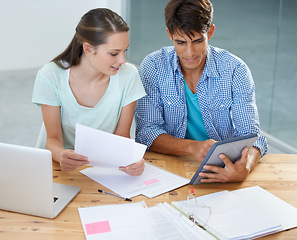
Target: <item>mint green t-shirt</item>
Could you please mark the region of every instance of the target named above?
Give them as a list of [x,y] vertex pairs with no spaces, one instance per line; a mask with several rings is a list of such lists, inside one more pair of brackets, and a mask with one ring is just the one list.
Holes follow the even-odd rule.
[[136,67],[132,64],[126,63],[121,66],[116,75],[110,77],[109,85],[104,95],[94,108],[85,107],[77,103],[69,84],[69,69],[66,70],[59,67],[54,63],[50,62],[40,69],[37,75],[34,86],[32,102],[39,105],[41,104],[53,106],[60,106],[61,110],[61,120],[64,144],[64,148],[74,149],[75,133],[75,127],[77,123],[107,132],[114,133],[123,107],[133,102],[146,95]]
[[205,128],[198,99],[197,94],[192,92],[185,81],[184,80],[185,88],[185,93],[187,109],[187,127],[186,134],[185,138],[194,140],[203,141],[209,139],[208,135]]

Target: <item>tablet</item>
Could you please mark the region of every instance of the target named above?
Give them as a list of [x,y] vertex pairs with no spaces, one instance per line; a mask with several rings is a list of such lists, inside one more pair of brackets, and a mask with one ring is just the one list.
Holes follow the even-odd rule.
[[258,137],[259,136],[255,133],[256,134],[251,134],[237,137],[230,139],[221,141],[214,143],[210,149],[193,177],[190,182],[190,184],[195,185],[201,183],[200,180],[203,178],[198,174],[201,172],[211,172],[211,171],[203,169],[204,164],[205,165],[210,165],[214,166],[223,167],[225,166],[224,162],[218,157],[221,153],[225,154],[233,163],[240,159],[242,150],[246,147],[250,148],[254,144]]

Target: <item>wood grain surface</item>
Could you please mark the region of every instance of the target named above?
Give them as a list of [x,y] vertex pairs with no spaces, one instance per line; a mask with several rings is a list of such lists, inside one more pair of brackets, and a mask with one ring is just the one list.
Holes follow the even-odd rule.
[[[84,207],[101,205],[127,203],[123,200],[109,195],[103,194],[96,192],[100,188],[108,191],[110,190],[96,182],[85,176],[78,171],[84,168],[71,172],[61,172],[58,164],[53,162],[53,174],[54,182],[78,186],[81,187],[81,191],[59,216],[53,220],[49,219],[4,211],[0,211],[0,239],[7,240],[21,239],[40,240],[48,240],[52,239],[57,240],[78,240],[85,239],[85,237],[78,212],[78,207]],[[132,202],[145,201],[148,206],[152,206],[162,202],[170,202],[174,201],[185,200],[191,189],[194,188],[195,196],[199,196],[223,190],[233,190],[253,186],[259,186],[292,205],[297,208],[297,155],[289,155],[271,154],[265,156],[244,182],[240,183],[220,183],[192,185],[187,185],[151,199],[141,196],[134,197]],[[146,152],[145,157],[146,161],[161,168],[189,179],[193,176],[200,163],[195,160],[190,156],[185,156],[179,157],[168,155],[164,155],[151,152]],[[266,240],[271,239],[275,240],[282,239],[297,239],[297,228],[260,238]]]

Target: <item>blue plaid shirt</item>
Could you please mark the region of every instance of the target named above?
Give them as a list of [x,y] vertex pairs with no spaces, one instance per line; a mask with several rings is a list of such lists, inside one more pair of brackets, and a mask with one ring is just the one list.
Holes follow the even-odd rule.
[[[196,88],[203,121],[209,138],[218,141],[252,133],[258,133],[259,137],[254,146],[260,150],[262,157],[267,151],[267,143],[265,137],[260,135],[260,127],[259,120],[255,98],[255,87],[252,76],[248,67],[242,60],[225,50],[213,47],[209,45],[207,55],[206,62],[202,76]],[[138,100],[135,113],[136,125],[136,141],[145,144],[149,148],[155,139],[161,134],[167,133],[177,138],[185,138],[187,126],[187,111],[184,82],[178,58],[173,46],[169,47],[165,47],[149,55],[144,59],[139,68],[139,73],[147,94],[148,95]]]

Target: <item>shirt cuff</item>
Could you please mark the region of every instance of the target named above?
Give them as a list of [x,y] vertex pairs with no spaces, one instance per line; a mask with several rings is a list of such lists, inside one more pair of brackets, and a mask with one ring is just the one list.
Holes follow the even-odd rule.
[[136,139],[135,137],[136,142],[144,144],[147,146],[147,151],[148,151],[154,141],[159,135],[163,134],[167,134],[167,132],[165,130],[161,129],[142,129],[141,132],[136,133]]
[[268,149],[267,145],[267,141],[265,137],[263,136],[259,136],[259,137],[253,146],[257,148],[258,148],[261,153],[261,158],[265,155],[267,154]]

